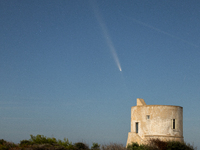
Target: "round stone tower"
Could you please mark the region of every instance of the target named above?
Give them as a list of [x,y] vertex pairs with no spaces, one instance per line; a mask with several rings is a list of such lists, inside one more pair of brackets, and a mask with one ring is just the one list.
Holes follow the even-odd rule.
[[153,139],[158,138],[165,141],[168,140],[173,140],[183,142],[183,108],[179,106],[163,105],[146,105],[145,101],[142,99],[138,98],[137,101],[137,106],[133,106],[131,109],[131,132],[128,133],[127,145],[132,143],[133,142],[137,142],[138,144],[142,144],[147,143],[149,139]]

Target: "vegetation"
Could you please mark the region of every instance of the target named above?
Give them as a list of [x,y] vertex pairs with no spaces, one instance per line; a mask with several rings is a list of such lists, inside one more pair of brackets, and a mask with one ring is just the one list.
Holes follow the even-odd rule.
[[158,139],[151,139],[148,144],[144,145],[140,145],[137,143],[133,143],[127,146],[127,149],[130,150],[194,150],[198,148],[194,148],[192,145],[188,144],[184,143],[186,142],[170,141],[162,141]]
[[107,145],[103,145],[101,146],[101,150],[126,150],[126,148],[121,144],[111,143]]
[[100,150],[100,145],[97,143],[93,143],[92,148],[91,146],[91,150]]
[[87,144],[80,142],[72,144],[68,139],[64,138],[64,140],[57,139],[53,137],[52,138],[46,137],[42,135],[35,135],[37,136],[30,135],[31,138],[28,140],[21,140],[19,144],[15,144],[11,142],[8,142],[2,139],[0,139],[0,150],[193,150],[197,149],[192,146],[192,145],[175,141],[169,141],[165,142],[158,139],[152,139],[148,144],[144,145],[140,145],[137,143],[133,143],[128,145],[126,149],[125,145],[113,143],[108,144],[100,145],[97,143],[93,143],[93,144],[90,149]]
[[17,145],[13,143],[5,141],[6,140],[1,139],[0,142],[0,150],[7,150],[14,149]]

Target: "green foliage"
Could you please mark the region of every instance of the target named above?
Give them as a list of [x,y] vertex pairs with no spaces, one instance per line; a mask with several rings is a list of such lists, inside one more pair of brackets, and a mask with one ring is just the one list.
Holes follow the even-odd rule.
[[[35,135],[37,136],[29,135],[32,137],[28,140],[23,140],[19,142],[21,143],[17,145],[11,142],[8,142],[2,139],[0,139],[0,150],[21,150],[25,149],[34,150],[89,150],[89,147],[85,144],[80,142],[73,144],[67,139],[65,137],[63,141],[61,140],[57,140],[54,137],[50,138],[46,137],[42,135]],[[183,143],[185,142],[171,141],[162,141],[158,139],[151,139],[148,144],[144,145],[140,145],[137,143],[133,143],[129,144],[126,149],[122,144],[111,143],[107,145],[101,145],[101,146],[97,143],[93,143],[92,147],[91,145],[91,150],[141,150],[196,150],[196,148],[195,148],[189,144]]]
[[51,145],[58,142],[56,140],[53,136],[53,138],[48,138],[42,135],[38,135],[36,136],[30,135],[31,137],[30,142],[34,144],[51,144]]
[[68,139],[64,138],[64,141],[60,140],[57,141],[57,144],[61,146],[64,146],[65,148],[72,149],[74,148],[72,143],[71,142],[70,143]]
[[[35,135],[37,136],[30,135],[31,137],[30,141],[29,139],[30,144],[46,144],[55,145],[53,146],[58,148],[56,149],[61,149],[65,148],[66,149],[73,150],[75,149],[72,143],[71,142],[70,143],[68,139],[66,139],[65,137],[63,141],[59,139],[57,141],[56,138],[52,137],[53,138],[46,137],[42,135]],[[28,140],[24,140],[24,143],[28,142],[26,141]],[[47,148],[47,145],[46,146]],[[64,148],[61,148],[62,147]]]
[[6,140],[1,139],[0,142],[0,150],[8,150],[13,148],[17,146],[14,144],[15,143],[4,141]]
[[100,150],[100,145],[97,143],[93,143],[93,144],[91,148],[93,150]]
[[0,145],[0,150],[9,150],[9,147],[8,147],[4,145]]
[[153,149],[157,148],[159,150],[194,150],[195,148],[189,144],[184,143],[186,142],[172,141],[162,141],[159,139],[154,139],[150,140],[150,143],[151,147],[155,148]]
[[79,142],[77,143],[75,143],[74,146],[77,150],[89,150],[89,148],[86,144]]
[[132,144],[128,144],[127,149],[130,150],[134,150],[138,148],[139,146],[139,144],[134,142],[130,143]]
[[127,149],[130,150],[194,150],[195,148],[189,144],[183,143],[185,142],[171,141],[162,141],[158,139],[151,139],[148,144],[149,145],[140,145],[137,143],[132,143],[127,146]]
[[130,150],[148,150],[149,149],[148,146],[142,145],[140,145],[137,143],[132,142],[131,144],[128,144],[127,149]]
[[168,141],[167,143],[166,150],[194,150],[193,146],[192,146],[189,144],[183,143],[176,141]]
[[32,145],[32,142],[29,140],[24,140],[20,141],[20,144],[18,145],[23,146],[28,145]]

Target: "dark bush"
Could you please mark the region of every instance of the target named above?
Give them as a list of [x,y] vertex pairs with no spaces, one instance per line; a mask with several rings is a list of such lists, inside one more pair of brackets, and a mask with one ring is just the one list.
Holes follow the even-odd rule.
[[4,145],[2,144],[6,143],[6,141],[2,139],[0,139],[0,145]]
[[195,150],[195,148],[189,144],[184,143],[186,142],[172,141],[162,141],[159,139],[151,139],[149,145],[155,149],[162,150]]
[[101,145],[101,150],[126,150],[126,149],[122,144],[112,143],[108,144],[110,145]]
[[139,145],[138,143],[134,143],[133,141],[133,143],[128,145],[127,148],[129,150],[152,150],[154,149],[146,145]]
[[150,145],[153,147],[158,148],[160,150],[166,150],[167,146],[167,142],[163,141],[162,141],[159,139],[151,139],[150,141]]
[[1,141],[0,139],[0,150],[7,150],[17,147],[17,145],[11,142],[8,142],[2,139]]
[[20,146],[27,145],[32,145],[32,142],[28,140],[24,140],[20,141],[20,145],[19,143]]
[[77,143],[75,143],[74,146],[76,149],[81,150],[88,150],[89,148],[86,144],[79,142]]
[[8,147],[4,145],[0,145],[0,150],[9,150],[9,147]]
[[168,141],[167,144],[166,149],[169,150],[194,150],[195,148],[189,144],[183,143],[184,142],[172,141]]

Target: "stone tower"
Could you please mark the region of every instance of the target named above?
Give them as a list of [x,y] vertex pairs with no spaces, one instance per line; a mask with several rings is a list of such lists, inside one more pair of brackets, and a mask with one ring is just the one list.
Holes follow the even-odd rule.
[[183,108],[179,106],[163,105],[146,105],[145,101],[142,99],[138,98],[137,101],[137,106],[133,106],[131,109],[131,132],[128,133],[127,145],[133,143],[131,142],[136,142],[139,144],[145,144],[150,139],[154,138],[166,141],[167,140],[174,140],[178,141],[183,142]]

